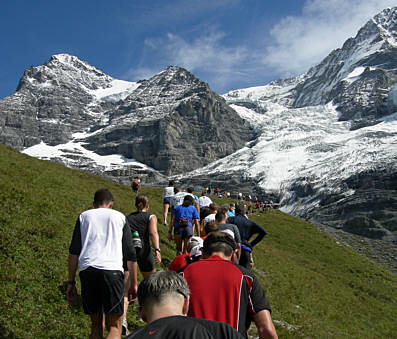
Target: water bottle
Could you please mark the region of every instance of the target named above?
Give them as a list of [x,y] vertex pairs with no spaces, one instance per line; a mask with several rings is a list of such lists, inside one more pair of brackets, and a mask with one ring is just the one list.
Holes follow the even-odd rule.
[[142,248],[142,242],[139,236],[139,233],[136,231],[135,230],[132,234],[133,247],[134,246],[136,248]]

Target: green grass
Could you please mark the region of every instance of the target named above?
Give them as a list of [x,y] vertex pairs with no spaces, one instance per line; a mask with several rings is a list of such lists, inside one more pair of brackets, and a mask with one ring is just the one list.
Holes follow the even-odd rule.
[[[11,149],[0,145],[0,231],[0,338],[84,338],[89,334],[89,317],[84,314],[81,307],[69,308],[64,296],[65,284],[67,277],[67,264],[68,248],[76,218],[79,213],[91,207],[93,194],[98,188],[109,187],[115,196],[115,208],[126,214],[134,210],[134,197],[130,188],[99,177],[22,155]],[[296,330],[288,330],[280,325],[276,326],[280,338],[397,338],[397,278],[350,249],[340,244],[308,223],[276,211],[272,213],[249,216],[268,231],[268,235],[255,249],[255,269],[258,277],[265,288],[273,309],[272,319],[300,327]],[[149,196],[151,210],[161,221],[162,207],[160,188],[143,187],[141,191]],[[174,248],[166,239],[166,227],[159,223],[163,263],[159,269],[167,267],[174,254]],[[131,328],[141,326],[133,306],[128,312],[128,321]]]

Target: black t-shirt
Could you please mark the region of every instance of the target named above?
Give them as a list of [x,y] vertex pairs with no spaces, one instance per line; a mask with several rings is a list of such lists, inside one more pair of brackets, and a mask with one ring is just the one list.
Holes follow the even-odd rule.
[[131,229],[131,232],[137,231],[143,243],[143,247],[150,247],[149,238],[149,232],[148,228],[150,220],[150,214],[146,212],[141,211],[137,211],[128,215],[127,218],[129,225]]
[[[238,227],[242,243],[246,243],[249,242],[251,248],[254,246],[262,240],[262,239],[267,233],[262,227],[258,225],[254,222],[250,220],[246,217],[242,215],[237,215],[234,217],[230,217],[227,219],[227,223],[234,224]],[[249,238],[256,234],[258,235],[251,242]]]
[[163,339],[167,338],[178,339],[184,339],[189,338],[196,339],[243,339],[243,336],[229,325],[225,323],[219,322],[196,318],[191,318],[183,316],[172,316],[170,317],[160,318],[139,329],[127,337],[127,339],[141,339],[145,338],[154,339]]

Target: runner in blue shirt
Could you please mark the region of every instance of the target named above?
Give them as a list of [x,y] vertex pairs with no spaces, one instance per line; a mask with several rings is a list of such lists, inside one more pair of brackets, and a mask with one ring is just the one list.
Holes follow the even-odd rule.
[[169,226],[168,238],[171,242],[172,238],[172,229],[174,229],[174,238],[176,245],[176,249],[177,255],[187,253],[187,243],[189,239],[194,233],[194,229],[196,228],[197,235],[200,236],[200,232],[198,220],[199,220],[199,216],[196,209],[193,205],[194,200],[192,196],[188,195],[184,197],[183,204],[175,207],[172,213],[172,217],[170,227]]

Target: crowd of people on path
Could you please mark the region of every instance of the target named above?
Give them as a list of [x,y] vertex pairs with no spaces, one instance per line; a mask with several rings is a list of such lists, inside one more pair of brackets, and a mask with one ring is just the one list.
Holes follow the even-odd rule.
[[[131,185],[135,198],[136,211],[126,215],[113,209],[114,197],[108,189],[100,189],[94,194],[93,208],[80,214],[77,219],[69,249],[69,272],[66,296],[70,304],[75,304],[77,299],[76,275],[79,270],[83,311],[91,317],[91,338],[103,338],[105,326],[107,330],[107,338],[120,338],[125,335],[129,338],[247,338],[247,331],[252,321],[255,325],[260,339],[269,338],[278,338],[271,316],[271,309],[264,290],[251,270],[253,264],[252,249],[266,236],[266,230],[247,217],[247,206],[243,204],[227,204],[220,206],[213,202],[207,189],[203,190],[199,198],[191,188],[184,190],[171,181],[163,190],[162,199],[163,205],[162,224],[168,228],[168,241],[175,243],[175,257],[166,271],[156,272],[156,265],[162,262],[157,217],[149,212],[149,198],[139,192],[139,177],[135,177],[138,186]],[[142,320],[149,323],[133,333],[129,332],[126,317],[128,306],[138,300],[138,311]],[[137,272],[139,268],[143,278],[138,288]]]

